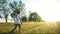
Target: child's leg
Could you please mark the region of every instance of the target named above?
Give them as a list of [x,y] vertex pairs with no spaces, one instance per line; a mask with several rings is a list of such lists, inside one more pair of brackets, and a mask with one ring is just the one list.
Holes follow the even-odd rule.
[[19,30],[21,30],[21,24],[19,24]]
[[10,32],[10,34],[12,34],[17,27],[17,25],[16,23],[14,27]]
[[21,33],[21,24],[18,25],[19,29],[19,34]]

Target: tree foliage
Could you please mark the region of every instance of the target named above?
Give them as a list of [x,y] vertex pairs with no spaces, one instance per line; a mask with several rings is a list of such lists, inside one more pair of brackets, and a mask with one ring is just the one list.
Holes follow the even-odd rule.
[[35,12],[33,13],[31,13],[29,17],[29,21],[31,21],[38,22],[43,21],[41,17]]
[[21,2],[23,1],[16,2],[18,1],[15,1],[9,4],[9,5],[11,9],[13,12],[11,13],[11,17],[14,18],[15,18],[16,14],[16,10],[17,12],[16,8],[17,9],[22,12],[21,16],[23,13],[24,15],[24,12],[25,4]]
[[9,13],[8,12],[10,11],[6,11],[10,9],[6,9],[5,5],[3,8],[3,9],[4,13],[3,11],[3,14],[5,18],[6,24],[7,22],[8,15]]
[[23,22],[27,22],[27,17],[25,16],[23,16],[22,19]]

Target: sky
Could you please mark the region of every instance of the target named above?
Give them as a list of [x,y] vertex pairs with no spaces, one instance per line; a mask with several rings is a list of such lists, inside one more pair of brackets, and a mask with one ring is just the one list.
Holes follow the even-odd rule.
[[[30,11],[34,12],[35,10],[42,18],[42,19],[48,22],[53,21],[60,21],[60,0],[21,0],[25,3],[26,11],[26,12]],[[12,2],[14,0],[8,0],[8,2]],[[16,1],[17,1],[18,0],[16,0]]]

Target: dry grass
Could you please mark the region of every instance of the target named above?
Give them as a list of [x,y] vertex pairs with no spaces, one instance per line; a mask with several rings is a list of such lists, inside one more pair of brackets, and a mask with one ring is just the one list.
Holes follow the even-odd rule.
[[[60,33],[60,28],[59,25],[60,27],[60,22],[55,23],[57,22],[53,23],[43,22],[24,22],[22,25],[21,30],[22,34],[60,34],[59,31]],[[4,23],[0,23],[0,34],[8,34],[13,27],[13,23],[6,23],[8,24]],[[13,33],[17,34],[18,33],[18,29]],[[41,28],[41,26],[42,26],[42,27]]]

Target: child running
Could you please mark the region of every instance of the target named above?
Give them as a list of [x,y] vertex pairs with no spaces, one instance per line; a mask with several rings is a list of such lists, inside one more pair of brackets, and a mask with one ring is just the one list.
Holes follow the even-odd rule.
[[14,22],[14,27],[10,32],[10,34],[14,34],[12,33],[17,29],[15,28],[19,27],[19,34],[22,32],[20,32],[21,28],[21,23],[22,23],[20,15],[20,10],[18,9],[16,9],[16,14],[17,12],[16,16],[17,15]]

